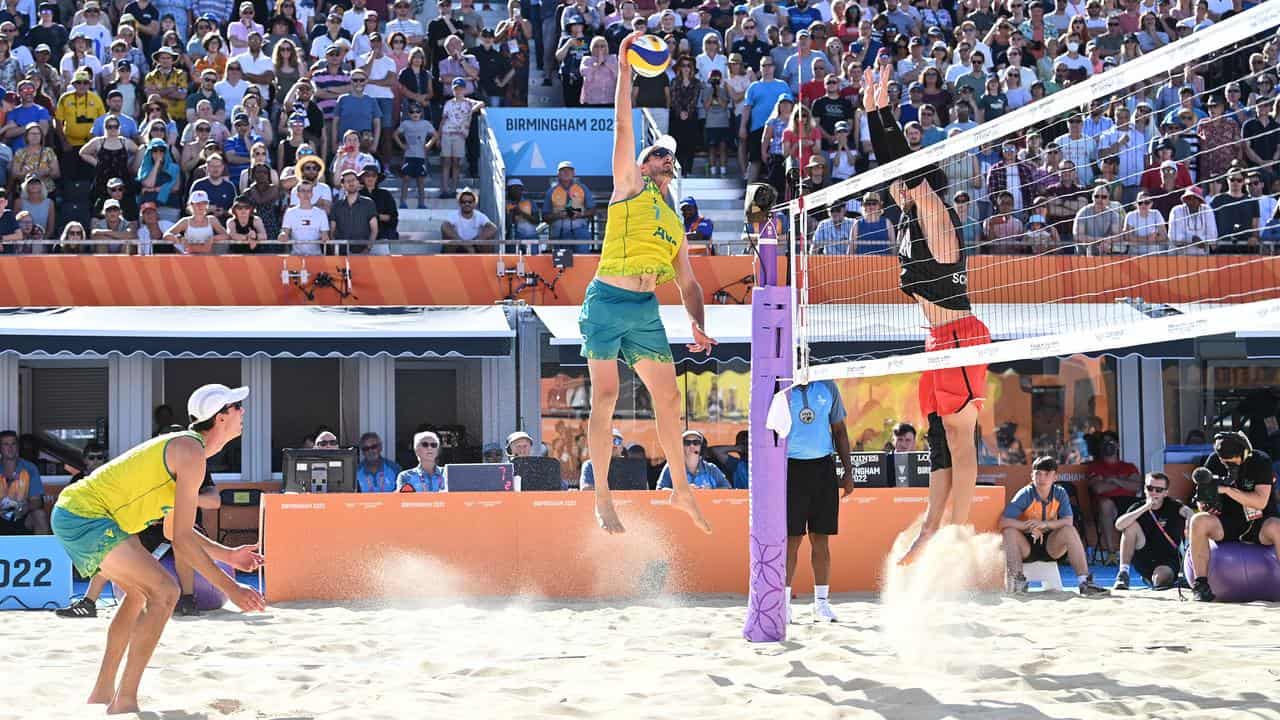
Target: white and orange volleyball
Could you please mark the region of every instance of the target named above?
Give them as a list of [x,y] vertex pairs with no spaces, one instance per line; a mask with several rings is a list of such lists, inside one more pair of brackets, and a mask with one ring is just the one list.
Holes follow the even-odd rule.
[[667,70],[671,60],[671,54],[670,49],[664,40],[654,35],[644,35],[633,42],[628,50],[627,59],[632,69],[639,75],[649,78],[655,77]]

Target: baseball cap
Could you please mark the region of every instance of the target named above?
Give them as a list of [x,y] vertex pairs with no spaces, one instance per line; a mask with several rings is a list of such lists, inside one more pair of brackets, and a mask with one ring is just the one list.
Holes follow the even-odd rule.
[[108,210],[112,209],[121,210],[121,205],[119,201],[113,198],[105,201],[103,207],[104,212]]
[[111,188],[124,186],[124,180],[119,177],[114,177],[107,181],[106,186],[107,188]]
[[670,135],[663,134],[653,144],[643,149],[640,153],[637,160],[639,163],[643,163],[647,160],[650,153],[659,148],[665,149],[674,154],[677,148],[677,141]]
[[377,175],[381,175],[381,170],[379,166],[371,163],[363,166],[360,173],[362,175],[370,173]]
[[733,10],[734,14],[749,14],[749,9],[748,5],[744,4],[737,4]]
[[35,48],[35,53],[39,53],[43,52],[47,53],[51,53],[51,49],[49,45],[45,43],[40,43]]
[[249,118],[247,113],[240,112],[235,114],[233,118],[233,124],[242,122],[249,123]]
[[1201,201],[1204,200],[1203,192],[1198,186],[1190,186],[1185,191],[1181,197],[1183,199],[1194,198]]
[[1039,223],[1042,224],[1046,224],[1045,216],[1037,214],[1033,214],[1028,219],[1028,223],[1031,224]]
[[342,46],[335,42],[325,49],[325,54],[340,54],[343,50]]
[[691,196],[687,196],[679,202],[679,207],[683,208],[687,206],[690,206],[697,209],[697,203],[695,199]]
[[507,185],[508,188],[513,187],[524,187],[524,184],[521,178],[516,177],[508,178]]
[[485,454],[497,452],[499,453],[502,452],[502,447],[497,443],[489,442],[491,443],[485,443],[482,447],[482,454]]
[[528,440],[533,444],[533,437],[524,431],[515,431],[508,435],[506,439],[505,445],[508,450],[515,441],[522,439]]
[[682,439],[690,437],[696,437],[700,439],[705,440],[705,436],[700,431],[693,429],[687,429],[681,435]]
[[949,49],[945,42],[939,40],[939,41],[934,42],[931,48],[931,52],[944,51],[942,52],[950,53]]
[[202,190],[196,190],[191,192],[188,200],[190,204],[203,203],[208,203],[209,199],[206,191]]
[[452,82],[451,85],[452,88],[462,87],[466,87],[466,82],[463,78],[459,77],[455,77]]
[[248,387],[244,386],[233,389],[221,384],[207,384],[196,389],[188,399],[188,414],[192,424],[203,422],[215,416],[227,406],[245,400],[250,392]]
[[562,160],[557,166],[557,171],[565,169],[575,169],[574,164],[569,160]]
[[848,132],[852,129],[848,121],[842,121],[837,122],[834,127],[835,132]]

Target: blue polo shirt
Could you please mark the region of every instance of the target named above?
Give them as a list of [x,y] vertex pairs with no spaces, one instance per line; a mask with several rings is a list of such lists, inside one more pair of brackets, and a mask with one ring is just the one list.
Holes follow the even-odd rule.
[[358,465],[356,473],[359,492],[363,493],[396,492],[398,476],[400,472],[399,467],[394,463],[384,458],[376,472],[370,472],[363,462]]
[[791,418],[791,429],[787,438],[788,444],[787,455],[788,459],[809,460],[831,456],[835,450],[830,424],[845,420],[846,413],[839,390],[833,382],[824,380],[792,388],[789,394],[789,407]]
[[749,130],[754,131],[762,129],[773,112],[778,99],[783,94],[791,91],[787,81],[776,79],[771,81],[758,80],[749,85],[745,96],[745,103],[751,107],[750,125]]
[[1029,483],[1016,493],[1004,510],[1003,517],[1009,519],[1049,521],[1074,517],[1069,496],[1064,488],[1055,484],[1048,500],[1041,499],[1033,483]]
[[[731,489],[729,483],[719,468],[704,460],[699,462],[696,472],[690,473],[688,479],[691,486],[704,489]],[[657,489],[671,489],[673,484],[670,472],[670,463],[666,463],[662,471],[657,485]]]
[[789,27],[793,32],[797,32],[802,29],[807,29],[813,22],[822,20],[822,12],[810,2],[804,10],[800,8],[794,3],[785,6]]
[[438,492],[447,491],[443,468],[436,466],[434,473],[428,473],[419,466],[400,472],[396,479],[396,492],[402,491],[405,486],[410,486],[414,492]]

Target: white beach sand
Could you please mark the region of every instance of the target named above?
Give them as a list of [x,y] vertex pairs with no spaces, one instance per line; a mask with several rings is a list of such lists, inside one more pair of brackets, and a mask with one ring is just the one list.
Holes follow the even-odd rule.
[[[961,604],[935,603],[920,619],[921,634],[888,632],[877,597],[837,596],[841,624],[811,625],[806,601],[795,604],[798,620],[786,643],[753,645],[741,639],[744,600],[733,597],[589,603],[491,601],[406,607],[285,605],[253,617],[226,610],[170,623],[142,687],[143,717],[182,720],[197,718],[241,720],[588,717],[663,718],[887,718],[909,720],[951,718],[1280,718],[1280,639],[1272,606],[1193,605],[1172,594],[1137,591],[1118,598],[1089,600],[1058,592],[1021,598],[991,597]],[[80,704],[90,688],[110,611],[93,620],[61,620],[48,613],[6,613],[0,668],[9,697],[0,706],[0,719],[101,718],[102,710]]]

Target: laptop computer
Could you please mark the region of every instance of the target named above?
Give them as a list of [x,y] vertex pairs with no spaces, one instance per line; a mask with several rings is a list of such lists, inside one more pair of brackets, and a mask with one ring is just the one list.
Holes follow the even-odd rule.
[[561,473],[562,466],[558,459],[546,457],[516,457],[511,460],[516,474],[521,478],[520,491],[560,491],[564,489]]
[[611,490],[649,490],[648,473],[648,466],[646,461],[638,458],[613,458],[610,463],[608,483]]

